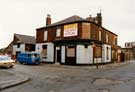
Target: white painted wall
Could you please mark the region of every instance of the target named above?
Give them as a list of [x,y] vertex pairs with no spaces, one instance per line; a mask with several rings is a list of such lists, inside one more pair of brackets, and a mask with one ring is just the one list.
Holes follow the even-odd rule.
[[47,45],[47,58],[44,59],[42,58],[43,63],[44,62],[54,62],[54,44],[52,43],[39,43],[41,44],[36,44],[36,52],[40,53],[41,54],[42,49],[42,45]]
[[61,49],[61,63],[65,63],[65,46],[62,46]]
[[[102,62],[111,62],[111,46],[106,44],[103,44],[102,47]],[[109,59],[107,61],[107,48],[106,50],[107,46],[109,49]]]
[[20,44],[20,48],[17,48],[17,45],[13,45],[13,53],[12,51],[13,55],[15,55],[17,51],[24,52],[25,52],[25,44]]
[[84,48],[86,47],[83,45],[77,45],[77,51],[76,49],[77,57],[77,62],[76,60],[77,64],[93,64],[93,49],[89,44],[88,48]]

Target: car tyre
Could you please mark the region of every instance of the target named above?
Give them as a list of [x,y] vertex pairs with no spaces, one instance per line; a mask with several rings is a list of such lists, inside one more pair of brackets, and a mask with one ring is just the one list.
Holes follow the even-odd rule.
[[12,68],[13,68],[13,64],[12,66],[9,67]]

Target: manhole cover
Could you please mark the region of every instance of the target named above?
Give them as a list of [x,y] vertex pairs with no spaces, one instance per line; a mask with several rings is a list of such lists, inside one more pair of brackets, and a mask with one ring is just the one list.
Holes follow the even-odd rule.
[[103,89],[98,89],[98,91],[96,92],[111,92],[109,91],[111,90],[107,89],[101,88]]
[[95,79],[93,83],[95,85],[105,85],[118,84],[124,83],[124,81],[112,79],[106,78],[97,78],[99,79]]

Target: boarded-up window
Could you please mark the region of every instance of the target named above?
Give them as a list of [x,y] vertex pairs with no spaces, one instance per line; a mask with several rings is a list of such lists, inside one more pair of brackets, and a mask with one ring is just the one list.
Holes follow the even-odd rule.
[[117,45],[117,37],[114,37],[113,45]]
[[82,23],[82,38],[89,39],[90,37],[90,23]]
[[75,46],[68,46],[67,49],[67,57],[75,57]]
[[116,50],[112,50],[112,59],[116,59],[117,55],[115,51]]
[[94,46],[94,57],[101,57],[102,55],[102,48],[100,46],[96,46],[95,48]]
[[41,54],[42,58],[46,58],[47,56],[47,45],[43,45],[42,48]]

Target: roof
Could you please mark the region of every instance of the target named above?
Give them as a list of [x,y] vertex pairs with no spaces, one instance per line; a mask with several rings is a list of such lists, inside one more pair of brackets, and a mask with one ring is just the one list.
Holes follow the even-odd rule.
[[35,44],[36,42],[35,37],[33,36],[24,35],[18,34],[14,34],[14,36],[18,38],[22,43],[29,44]]
[[74,15],[65,19],[52,24],[39,28],[37,30],[50,27],[56,26],[64,24],[72,23],[77,22],[81,22],[79,21],[84,22],[89,22],[101,27],[107,31],[112,33],[117,36],[118,35],[114,33],[99,25],[95,23],[94,22],[87,19],[81,18],[81,17],[77,15]]
[[80,21],[86,20],[82,18],[77,15],[74,15],[65,19],[52,24],[39,28],[37,29],[42,29],[43,28],[55,26],[63,24],[75,22]]
[[13,43],[14,45],[13,41],[5,48],[5,52],[12,51],[13,49]]
[[76,15],[69,17],[61,21],[54,23],[50,25],[47,26],[54,26],[63,24],[68,23],[74,22],[82,20],[84,20],[84,19]]

